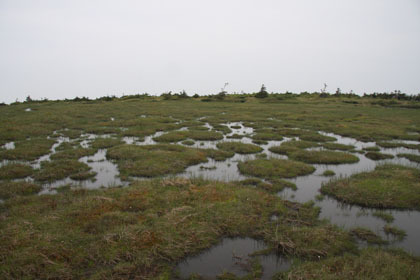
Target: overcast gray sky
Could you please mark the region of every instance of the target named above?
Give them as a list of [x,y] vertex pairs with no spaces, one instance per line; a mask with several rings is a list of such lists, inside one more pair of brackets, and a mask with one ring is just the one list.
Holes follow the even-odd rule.
[[225,82],[229,82],[228,92],[257,92],[263,82],[269,91],[284,92],[318,91],[326,82],[331,93],[339,86],[344,92],[352,90],[358,93],[399,89],[410,94],[420,93],[420,0],[414,0],[187,0],[60,0],[0,0],[0,102],[23,101],[28,94],[33,98],[59,99],[86,96],[93,98],[102,96],[143,93],[156,94],[171,90],[175,92],[185,89],[188,94],[216,94]]

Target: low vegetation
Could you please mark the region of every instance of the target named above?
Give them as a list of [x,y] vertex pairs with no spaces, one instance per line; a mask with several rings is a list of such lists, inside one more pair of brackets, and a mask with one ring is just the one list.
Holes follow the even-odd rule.
[[201,149],[206,153],[207,157],[208,157],[217,161],[223,161],[234,156],[235,153],[232,151],[221,150],[211,149]]
[[405,158],[413,162],[420,163],[420,155],[410,154],[403,153],[401,154],[396,155],[399,157]]
[[38,159],[41,156],[49,153],[51,148],[55,141],[50,139],[45,139],[35,138],[37,139],[24,140],[15,142],[15,149],[10,149],[8,150],[4,149],[0,149],[0,160],[23,160],[30,161]]
[[254,176],[262,178],[291,178],[295,177],[309,174],[313,173],[316,169],[312,166],[304,163],[288,160],[276,159],[270,158],[272,159],[256,159],[238,163],[238,169],[242,174]]
[[0,167],[0,178],[1,180],[10,179],[15,179],[24,178],[32,175],[33,171],[33,169],[30,165],[19,163],[9,163]]
[[383,153],[377,152],[369,152],[365,154],[366,157],[372,160],[381,160],[390,159],[394,158],[394,156],[390,154]]
[[372,217],[373,216],[377,218],[381,219],[388,223],[392,223],[394,220],[394,216],[390,213],[383,211],[376,211],[372,213]]
[[336,143],[327,142],[329,143],[323,143],[322,146],[323,147],[330,150],[336,150],[349,151],[355,149],[355,146],[352,145],[348,145]]
[[388,224],[386,224],[383,228],[384,231],[386,235],[390,235],[394,237],[394,239],[399,240],[397,241],[402,241],[406,236],[406,232],[403,230],[396,227],[392,226]]
[[369,244],[376,244],[380,245],[387,244],[387,241],[383,240],[381,237],[370,230],[366,228],[359,227],[352,229],[350,232],[351,234],[360,240],[367,242]]
[[[0,237],[1,273],[4,278],[24,279],[29,278],[45,279],[60,278],[93,278],[112,279],[131,278],[154,279],[171,279],[174,266],[186,257],[200,252],[216,244],[225,236],[245,236],[264,240],[270,251],[311,260],[339,255],[357,251],[348,233],[317,219],[318,211],[309,204],[304,205],[285,201],[276,196],[261,190],[218,182],[176,178],[164,180],[139,181],[127,188],[112,188],[104,190],[65,189],[54,195],[15,197],[13,201],[7,200],[0,207],[2,233]],[[280,217],[277,221],[269,221],[273,213]]]
[[347,203],[356,204],[369,207],[388,208],[413,209],[420,209],[420,182],[418,179],[420,176],[420,170],[412,168],[396,165],[391,165],[387,164],[376,167],[375,171],[361,173],[353,175],[348,178],[338,179],[334,179],[321,187],[321,192],[334,197],[339,200]]
[[70,176],[77,176],[81,173],[83,174],[91,169],[87,164],[73,159],[64,159],[62,160],[45,161],[41,162],[41,169],[36,171],[33,177],[35,180],[43,182],[53,182],[57,180],[64,179]]
[[110,148],[107,152],[107,158],[111,159],[116,161],[121,174],[124,176],[130,176],[153,177],[178,173],[184,171],[188,166],[205,162],[207,162],[207,155],[205,151],[199,149],[189,148],[181,145],[162,144],[158,145],[146,145],[142,146],[132,145],[121,145]]
[[[31,182],[21,181],[4,181],[0,182],[0,199],[9,199],[18,196],[23,196],[30,195],[38,193],[42,189],[40,185]],[[0,244],[0,246],[6,245],[4,244]]]
[[239,142],[221,142],[216,145],[220,150],[229,151],[240,154],[247,154],[258,153],[264,150],[260,147],[256,145],[243,143]]
[[123,143],[120,138],[106,137],[98,137],[91,143],[91,147],[94,149],[104,149],[109,148],[114,146],[119,145]]
[[331,151],[312,151],[298,150],[288,154],[289,158],[300,161],[313,164],[335,164],[354,163],[359,161],[359,158],[356,156],[348,153]]
[[340,279],[346,280],[355,279],[386,279],[390,280],[397,279],[416,279],[420,273],[420,258],[412,256],[400,250],[387,250],[373,247],[364,249],[358,254],[346,254],[341,256],[330,258],[316,262],[308,262],[296,265],[290,271],[278,274],[274,279],[294,280],[307,279],[323,279],[327,280]]
[[328,177],[336,175],[335,174],[335,172],[331,170],[326,170],[323,172],[323,176],[328,176]]

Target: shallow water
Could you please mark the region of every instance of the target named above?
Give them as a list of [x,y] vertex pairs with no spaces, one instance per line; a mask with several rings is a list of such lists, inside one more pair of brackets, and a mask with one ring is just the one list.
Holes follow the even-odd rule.
[[[238,276],[243,276],[247,274],[251,258],[249,254],[266,248],[263,242],[248,238],[224,238],[221,242],[210,249],[196,256],[191,256],[177,266],[177,271],[178,269],[181,278],[187,278],[192,274],[198,274],[206,279],[215,279],[217,275],[227,271],[233,273]],[[258,256],[259,260],[263,268],[264,273],[262,279],[270,279],[277,272],[287,270],[290,266],[290,262],[284,258],[273,254],[265,256]]]

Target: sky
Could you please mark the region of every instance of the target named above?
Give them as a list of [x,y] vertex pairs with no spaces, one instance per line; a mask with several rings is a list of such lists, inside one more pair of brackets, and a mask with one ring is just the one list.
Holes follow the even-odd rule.
[[113,0],[0,0],[0,102],[23,101],[29,95],[33,99],[60,99],[86,96],[92,98],[110,95],[118,96],[142,93],[157,95],[168,91],[177,92],[184,90],[190,95],[197,93],[203,95],[218,93],[227,81],[227,92],[257,92],[264,83],[269,92],[286,92],[319,91],[326,82],[328,92],[334,92],[338,87],[344,92],[366,93],[399,90],[409,94],[420,94],[420,0],[263,0]]

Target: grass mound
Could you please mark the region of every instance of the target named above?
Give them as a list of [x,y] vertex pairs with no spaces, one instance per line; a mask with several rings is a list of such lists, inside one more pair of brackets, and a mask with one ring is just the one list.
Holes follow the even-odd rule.
[[394,158],[394,156],[390,154],[383,153],[377,152],[369,152],[365,154],[366,157],[372,160],[379,160],[390,159]]
[[[310,259],[341,254],[356,249],[348,233],[318,220],[318,210],[308,204],[304,205],[285,201],[274,195],[257,189],[219,182],[174,178],[165,180],[152,180],[139,181],[126,188],[113,188],[102,190],[66,189],[55,195],[16,197],[13,201],[7,200],[0,208],[2,216],[7,210],[7,218],[0,220],[2,231],[0,252],[2,259],[0,270],[10,279],[96,279],[119,279],[123,278],[156,279],[174,279],[173,268],[186,257],[203,251],[218,243],[225,236],[244,236],[263,240],[271,251]],[[274,222],[269,219],[274,213],[280,218]]]
[[254,176],[264,178],[291,178],[312,173],[316,170],[313,166],[303,163],[289,160],[275,159],[256,159],[252,160],[238,163],[238,169],[242,174]]
[[256,145],[251,144],[247,144],[239,142],[222,142],[215,145],[220,149],[226,151],[230,151],[235,153],[244,154],[260,153],[263,149],[260,147]]
[[217,161],[223,161],[234,156],[235,153],[233,151],[229,151],[212,149],[202,149],[206,154],[207,156]]
[[153,177],[182,172],[189,166],[207,161],[207,155],[204,151],[179,145],[160,144],[158,145],[146,145],[142,146],[132,145],[122,145],[110,148],[107,152],[107,158],[116,160],[121,174],[127,176],[132,176]]
[[302,140],[314,142],[323,142],[334,141],[338,140],[335,137],[327,136],[317,133],[306,133],[301,135],[298,137]]
[[381,238],[381,237],[370,230],[365,228],[359,227],[358,227],[351,230],[350,233],[357,238],[370,244],[379,244],[377,245],[383,244],[387,244],[387,242]]
[[31,176],[33,172],[33,168],[30,165],[18,163],[9,163],[0,167],[0,178],[1,180],[8,179],[14,179],[23,178],[29,176]]
[[15,149],[5,150],[0,150],[0,161],[5,159],[10,160],[25,160],[30,161],[35,160],[44,155],[50,152],[50,150],[55,141],[50,139],[43,139],[37,138],[28,140],[15,142]]
[[175,131],[169,132],[160,136],[153,138],[154,141],[159,142],[163,142],[167,143],[172,142],[177,142],[182,141],[188,138],[195,140],[203,141],[208,140],[210,141],[223,139],[223,135],[221,133],[213,131],[199,130],[192,130],[188,131]]
[[379,166],[373,171],[353,175],[349,178],[334,180],[331,181],[321,187],[321,192],[332,196],[343,202],[369,207],[390,208],[413,209],[420,209],[420,183],[418,179],[420,176],[420,170],[402,166],[386,164],[388,165]]
[[269,133],[270,132],[259,132],[252,136],[252,139],[257,140],[266,140],[264,141],[270,140],[274,140],[279,141],[283,140],[283,136],[277,133],[273,132]]
[[4,182],[0,182],[0,199],[7,199],[12,198],[18,196],[22,196],[34,194],[38,193],[42,189],[40,185],[34,183],[22,181],[16,182],[18,181],[2,181]]
[[359,158],[356,156],[348,153],[331,151],[317,151],[295,150],[287,155],[292,159],[308,163],[315,164],[335,164],[352,163],[359,162]]
[[299,149],[304,149],[313,147],[317,147],[318,145],[317,143],[308,141],[300,141],[293,140],[285,142],[284,142],[279,146],[274,146],[269,148],[270,151],[274,153],[282,154],[287,155],[296,151]]
[[327,143],[322,144],[323,147],[330,150],[336,150],[349,151],[355,149],[355,146],[351,145],[346,145],[344,144],[334,143],[329,142]]
[[400,250],[388,250],[377,248],[362,249],[359,255],[347,254],[338,257],[328,258],[319,262],[308,262],[296,266],[289,271],[277,275],[274,279],[286,279],[290,280],[307,279],[323,279],[327,280],[340,279],[406,279],[417,279],[420,274],[420,258],[412,256]]
[[153,140],[157,142],[163,142],[167,143],[172,142],[177,142],[182,141],[188,138],[186,131],[172,131],[157,137],[154,137]]
[[72,175],[76,176],[76,175],[80,173],[84,173],[90,170],[90,167],[86,164],[73,159],[65,159],[61,160],[45,161],[41,162],[41,169],[36,172],[33,176],[35,180],[45,182],[52,182],[58,180],[63,179]]
[[402,157],[414,162],[419,163],[420,163],[420,155],[411,154],[407,154],[403,153],[404,154],[399,154],[396,156],[401,157]]
[[120,138],[104,137],[98,137],[91,143],[91,147],[94,149],[105,149],[114,146],[119,145],[123,143]]
[[67,159],[78,159],[82,157],[94,155],[97,151],[97,149],[91,148],[87,148],[77,147],[79,148],[64,149],[66,150],[59,151],[54,154],[52,154],[50,158],[54,160]]

